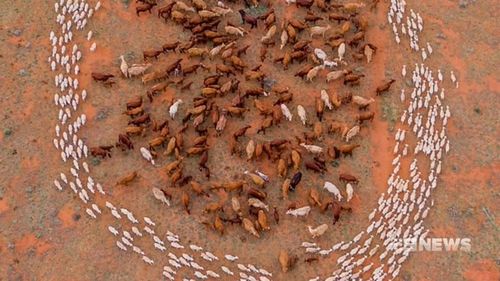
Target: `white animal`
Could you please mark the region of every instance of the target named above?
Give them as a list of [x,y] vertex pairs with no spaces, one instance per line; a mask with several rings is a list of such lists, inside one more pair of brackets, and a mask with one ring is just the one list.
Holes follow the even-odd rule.
[[349,183],[346,184],[347,201],[348,202],[352,199],[354,191],[352,185]]
[[303,106],[302,105],[298,105],[297,107],[297,111],[298,115],[302,122],[304,126],[306,125],[307,117],[306,112]]
[[125,60],[123,55],[119,55],[121,56],[119,57],[121,60],[120,69],[123,75],[128,78],[129,76],[128,71],[128,67],[129,69],[127,62]]
[[306,80],[310,82],[314,81],[313,80],[317,75],[319,71],[325,68],[325,65],[320,65],[313,67],[306,75]]
[[191,262],[190,264],[192,268],[199,270],[204,270],[204,268],[197,263],[195,262]]
[[203,250],[203,248],[193,244],[192,244],[189,246],[191,250],[195,251],[199,251]]
[[319,154],[323,152],[323,148],[319,146],[313,145],[308,145],[304,143],[301,143],[300,146],[304,147],[306,150],[312,153]]
[[213,253],[206,251],[205,254],[212,259],[217,260],[219,260],[218,257],[213,254]]
[[62,190],[62,187],[57,179],[54,180],[54,185],[60,190]]
[[270,27],[266,34],[267,35],[265,35],[261,38],[261,42],[265,42],[270,41],[275,34],[276,32],[276,25],[274,25]]
[[159,189],[155,187],[153,187],[152,190],[154,197],[164,203],[168,205],[166,206],[170,206],[170,202],[168,198],[165,195],[162,190]]
[[169,259],[169,264],[176,268],[177,268],[177,269],[182,267],[182,265],[175,261],[171,259]]
[[152,226],[155,226],[156,225],[149,217],[145,217],[143,218],[146,223]]
[[116,243],[117,247],[124,251],[127,251],[127,249],[125,245],[119,241],[116,241]]
[[230,270],[228,270],[230,269],[224,266],[221,266],[222,271],[229,275],[234,275],[234,273]]
[[226,46],[224,43],[221,44],[211,49],[209,52],[210,57],[213,57],[219,54],[222,49]]
[[142,234],[136,226],[133,226],[132,228],[132,232],[136,235],[142,237]]
[[166,250],[166,247],[158,243],[154,243],[154,247],[159,250],[163,252],[164,251]]
[[309,253],[316,253],[320,251],[322,249],[319,247],[309,247],[311,248],[306,248],[306,251],[304,252]]
[[249,198],[248,201],[248,205],[257,208],[261,208],[267,210],[265,211],[269,211],[269,209],[268,205],[267,205],[258,199],[256,198]]
[[185,253],[184,254],[183,252],[182,257],[188,261],[194,261],[194,258],[191,256]]
[[96,219],[96,215],[94,213],[91,209],[87,208],[86,211],[87,214],[91,217],[95,219]]
[[142,147],[141,146],[140,151],[143,157],[144,158],[148,161],[153,165],[155,164],[155,160],[154,162],[153,157],[150,151],[144,147]]
[[238,35],[243,37],[245,32],[245,30],[244,29],[240,27],[236,27],[228,25],[224,27],[226,28],[225,29],[226,33],[233,35]]
[[323,188],[325,189],[336,196],[337,200],[340,201],[341,201],[343,197],[342,196],[339,190],[333,183],[326,181]]
[[127,215],[127,219],[133,223],[138,223],[138,220],[134,217],[132,213],[130,213]]
[[180,99],[179,99],[171,105],[169,109],[169,113],[171,118],[174,119],[175,116],[178,110],[179,105],[183,103],[184,102]]
[[154,261],[148,257],[146,256],[142,256],[143,261],[148,264],[150,265],[154,264]]
[[207,275],[214,278],[218,278],[221,276],[213,271],[209,270],[207,270],[206,272],[206,276]]
[[317,245],[316,243],[306,242],[302,242],[301,246],[306,248],[309,247],[316,247]]
[[287,43],[288,41],[288,34],[286,30],[284,29],[282,32],[280,39],[281,41],[280,50],[282,50]]
[[338,65],[336,61],[324,60],[323,62],[323,66],[331,68],[338,66]]
[[164,271],[162,272],[163,276],[164,276],[168,279],[172,281],[176,280],[175,279],[172,275],[172,274],[166,271]]
[[203,259],[208,261],[211,262],[214,260],[205,253],[201,253],[201,255],[200,255]]
[[327,55],[322,49],[316,48],[315,47],[314,52],[315,56],[319,59],[323,61],[327,58]]
[[178,249],[182,249],[185,247],[176,242],[171,242],[170,245],[175,248]]
[[332,71],[328,73],[326,77],[327,77],[326,81],[328,82],[336,80],[340,78],[348,72],[345,70],[335,70],[337,71]]
[[316,35],[322,35],[323,39],[325,36],[326,31],[327,31],[332,27],[329,25],[325,25],[327,26],[314,26],[310,28],[310,33],[312,38],[313,37]]
[[286,105],[282,103],[280,106],[283,114],[288,121],[292,121],[292,115],[290,111]]
[[148,69],[153,65],[149,63],[145,63],[147,64],[135,64],[131,65],[128,69],[128,73],[129,77],[131,77],[141,75]]
[[92,208],[95,209],[93,210],[100,214],[102,213],[100,209],[96,204],[92,204]]
[[328,228],[328,225],[326,224],[322,224],[315,228],[313,228],[309,225],[308,224],[308,229],[313,238],[319,237],[320,236],[324,234]]
[[194,273],[194,277],[195,276],[199,279],[206,279],[209,277],[204,274],[198,271],[195,271]]
[[260,271],[259,272],[264,275],[272,277],[272,273],[271,273],[266,270],[262,268],[258,270]]
[[329,96],[326,90],[322,89],[320,93],[321,100],[324,102],[326,107],[330,110],[334,109],[333,108],[332,104],[331,104]]
[[307,216],[309,213],[311,209],[311,207],[309,206],[305,206],[300,208],[288,210],[286,213],[287,215],[291,215],[296,217],[301,216]]
[[172,267],[166,265],[166,266],[163,267],[163,270],[170,273],[175,275],[176,273],[176,271],[171,268]]
[[236,256],[234,256],[227,254],[224,256],[228,261],[234,261],[240,259]]
[[341,43],[339,47],[338,48],[338,56],[340,61],[342,61],[344,57],[346,51],[346,47],[345,43]]
[[108,226],[108,230],[114,235],[116,236],[120,233],[112,226]]
[[352,138],[358,134],[360,130],[360,126],[357,125],[353,127],[346,133],[346,142],[349,142]]

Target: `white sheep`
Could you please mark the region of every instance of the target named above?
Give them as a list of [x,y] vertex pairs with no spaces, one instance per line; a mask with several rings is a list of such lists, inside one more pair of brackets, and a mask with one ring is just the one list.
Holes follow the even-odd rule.
[[228,261],[234,261],[240,259],[236,256],[234,256],[227,254],[224,256]]

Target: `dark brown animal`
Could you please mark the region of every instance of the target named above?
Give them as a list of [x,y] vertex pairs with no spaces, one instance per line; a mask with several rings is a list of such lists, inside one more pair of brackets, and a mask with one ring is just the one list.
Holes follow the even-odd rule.
[[380,95],[385,92],[389,90],[391,86],[395,81],[396,80],[392,79],[391,80],[376,88],[376,94],[377,96]]
[[91,155],[95,157],[99,157],[103,158],[103,159],[107,157],[111,158],[111,154],[109,150],[104,149],[100,147],[93,147],[91,148],[90,149]]
[[140,13],[148,11],[150,13],[151,13],[152,8],[158,4],[155,3],[142,3],[136,6],[136,14],[138,17]]
[[366,75],[360,74],[356,74],[352,73],[350,74],[346,74],[344,77],[344,85],[348,85],[346,84],[352,85],[359,84],[360,77],[361,78],[365,76]]
[[296,0],[296,6],[298,7],[302,7],[300,6],[304,7],[309,8],[313,5],[314,1],[315,0]]
[[116,144],[116,147],[121,147],[122,151],[128,150],[132,150],[134,147],[132,142],[128,136],[127,134],[119,134],[118,141]]
[[140,125],[149,122],[151,119],[149,114],[144,114],[140,116],[135,118],[128,122],[129,126],[131,124],[137,125]]
[[140,107],[138,107],[127,110],[122,113],[124,114],[134,117],[132,116],[144,113],[144,110],[142,106]]
[[149,50],[143,51],[143,59],[146,60],[148,58],[153,58],[158,59],[158,57],[162,52],[163,54],[163,49],[161,50]]
[[252,30],[254,27],[257,28],[257,24],[258,18],[249,15],[243,10],[239,10],[239,12],[242,18],[243,22],[245,22],[251,25]]
[[341,213],[344,211],[352,212],[350,211],[353,210],[349,207],[345,207],[336,202],[331,201],[331,202],[328,203],[331,204],[332,208],[333,216],[333,225],[337,224],[336,223],[340,218]]
[[335,147],[334,145],[334,149],[337,155],[338,155],[342,154],[344,157],[349,155],[350,156],[352,157],[352,153],[355,148],[360,147],[360,145],[358,144],[345,144],[347,145],[342,145],[338,147]]
[[157,12],[158,12],[158,17],[164,18],[165,22],[167,21],[170,16],[172,9],[176,2],[174,1],[173,1],[165,6],[159,8]]
[[292,178],[290,182],[289,190],[292,191],[294,191],[299,183],[300,183],[302,177],[302,173],[301,172],[297,172]]
[[317,161],[305,161],[305,165],[307,169],[312,170],[315,172],[320,173],[324,173],[322,172],[326,171],[326,167],[322,164]]
[[375,112],[363,112],[358,115],[357,114],[356,120],[361,124],[365,121],[370,120],[368,121],[372,121],[374,118]]
[[252,197],[256,198],[260,200],[265,200],[267,197],[267,193],[264,192],[260,190],[254,189],[256,188],[250,188],[247,192],[248,197]]
[[248,125],[246,126],[245,126],[239,129],[233,133],[233,138],[236,140],[241,136],[245,135],[246,131],[252,126]]
[[169,51],[175,51],[175,49],[179,46],[180,42],[178,41],[171,43],[165,43],[162,47],[163,52],[166,53]]
[[135,96],[135,97],[126,102],[127,111],[128,110],[139,107],[142,105],[143,99],[142,101],[142,96]]
[[107,81],[111,78],[114,78],[114,75],[112,74],[104,73],[92,72],[91,75],[94,80],[95,81],[99,81],[103,82]]
[[357,178],[354,176],[350,174],[346,173],[342,173],[340,174],[339,175],[339,181],[346,182],[351,182],[357,184],[359,182]]

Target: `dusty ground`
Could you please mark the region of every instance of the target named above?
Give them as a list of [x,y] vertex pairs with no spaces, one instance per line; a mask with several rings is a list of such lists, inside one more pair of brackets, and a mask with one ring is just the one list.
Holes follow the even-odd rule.
[[[52,99],[54,89],[46,61],[50,50],[47,42],[49,31],[54,28],[52,7],[42,1],[9,3],[3,0],[0,4],[0,59],[0,88],[2,95],[0,106],[3,110],[0,125],[0,246],[0,280],[157,280],[161,272],[151,271],[137,257],[118,251],[105,227],[109,221],[93,221],[86,216],[78,199],[65,192],[59,192],[51,185],[62,164],[51,143],[56,117]],[[433,195],[435,205],[426,222],[432,237],[472,237],[472,252],[467,252],[415,253],[404,266],[400,280],[500,280],[498,218],[499,183],[498,135],[499,120],[496,114],[500,85],[494,69],[499,64],[498,45],[498,25],[493,21],[499,14],[494,1],[477,1],[461,7],[457,1],[408,1],[409,5],[422,14],[425,22],[424,37],[434,45],[433,67],[449,70],[454,69],[460,81],[459,90],[447,89],[449,103],[453,114],[449,128],[452,152],[445,160],[439,187]],[[140,59],[140,52],[144,49],[160,45],[174,34],[182,39],[182,34],[174,32],[153,16],[142,16],[138,19],[133,13],[133,5],[127,8],[121,1],[109,1],[91,22],[90,26],[95,32],[99,50],[87,58],[82,68],[81,84],[91,95],[83,110],[89,117],[90,123],[82,132],[90,146],[111,142],[125,125],[125,118],[121,115],[126,99],[143,90],[140,83],[121,80],[111,89],[90,83],[89,72],[98,68],[117,72],[119,54],[125,54],[131,59]],[[130,156],[118,153],[110,160],[103,161],[94,168],[97,178],[109,186],[127,171],[140,167],[143,176],[133,189],[112,192],[114,199],[140,214],[158,214],[153,217],[186,239],[198,242],[207,235],[202,245],[220,254],[227,250],[243,256],[242,247],[246,248],[246,261],[265,265],[277,272],[278,265],[276,257],[280,248],[294,249],[307,235],[302,221],[298,228],[294,220],[284,219],[280,226],[259,240],[247,238],[243,243],[238,237],[247,235],[234,227],[222,238],[200,227],[198,216],[186,217],[180,207],[165,211],[145,194],[144,188],[156,183],[146,181],[146,174],[155,172],[136,155]],[[367,214],[375,205],[374,200],[383,189],[390,170],[389,161],[392,157],[392,129],[400,111],[397,91],[384,98],[375,106],[377,114],[372,126],[362,132],[362,147],[352,159],[343,160],[338,168],[330,168],[330,173],[319,179],[309,176],[306,181],[314,184],[333,177],[346,168],[361,176],[361,184],[353,203],[353,214],[343,219],[318,242],[325,245],[351,237],[366,225]],[[393,77],[398,80],[397,90],[405,83],[399,74],[402,63],[412,65],[417,57],[403,57],[394,43],[385,19],[386,3],[382,3],[372,20],[379,22],[371,27],[367,40],[379,47],[373,63],[364,67],[370,74],[360,92],[372,93],[378,81]],[[318,272],[331,272],[334,259],[330,257],[310,266],[300,265],[288,275],[277,275],[275,280],[302,280]],[[276,72],[276,79],[299,89],[309,85]],[[252,166],[245,163],[243,168],[224,170],[222,163],[218,177],[225,178]],[[316,216],[307,223],[317,224],[330,221],[328,217]],[[240,162],[221,155],[228,167]],[[487,218],[484,209],[493,215],[493,221]],[[271,174],[274,167],[260,167]],[[162,98],[155,101],[157,111],[162,102]],[[159,36],[151,35],[153,29]]]

